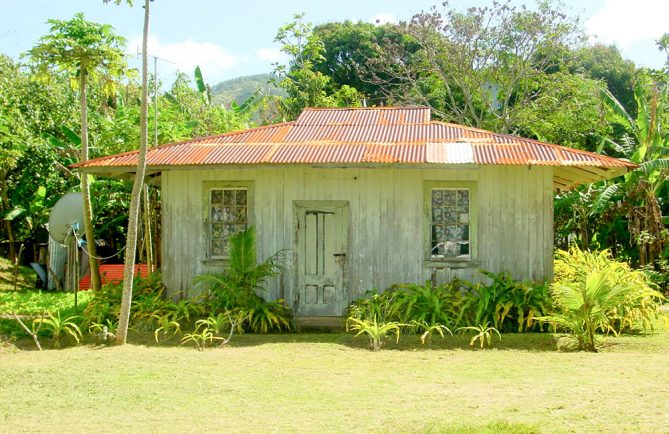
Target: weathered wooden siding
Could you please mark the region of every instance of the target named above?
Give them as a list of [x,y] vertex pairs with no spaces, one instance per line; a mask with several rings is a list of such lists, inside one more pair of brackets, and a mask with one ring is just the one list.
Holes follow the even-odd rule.
[[[553,235],[552,167],[488,166],[466,169],[384,168],[313,168],[292,166],[283,168],[212,170],[176,170],[164,172],[162,176],[163,242],[163,278],[170,294],[175,297],[197,294],[192,279],[199,274],[220,270],[223,264],[206,260],[203,183],[209,181],[232,180],[253,181],[255,194],[254,217],[258,237],[257,246],[259,257],[264,258],[280,250],[291,251],[294,242],[293,200],[343,200],[349,202],[350,217],[346,280],[350,298],[354,298],[369,289],[383,289],[396,282],[421,282],[434,276],[439,281],[457,276],[476,280],[478,267],[495,272],[507,270],[518,279],[549,279],[552,275]],[[425,260],[423,236],[423,186],[425,181],[475,181],[477,186],[476,204],[477,210],[477,256],[474,263],[466,266],[432,268]],[[268,297],[291,299],[294,274],[289,268],[282,278],[272,281]]]

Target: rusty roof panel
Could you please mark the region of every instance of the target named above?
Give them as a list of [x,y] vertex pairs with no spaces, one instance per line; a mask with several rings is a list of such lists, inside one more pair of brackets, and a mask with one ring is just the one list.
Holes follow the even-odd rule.
[[[620,160],[579,150],[453,124],[429,121],[429,109],[417,107],[404,108],[320,109],[306,109],[296,121],[190,140],[178,143],[164,145],[148,150],[147,165],[154,166],[247,164],[356,163],[445,164],[587,166],[619,168],[634,168],[633,164]],[[137,165],[137,151],[100,158],[78,164],[73,167],[128,167]]]
[[360,162],[365,151],[365,145],[360,144],[356,145],[304,145],[291,144],[280,146],[272,157],[268,162],[275,163],[347,163]]
[[355,108],[333,109],[307,109],[302,112],[295,123],[296,126],[362,126],[385,125],[404,125],[429,124],[430,120],[430,110],[425,107],[405,107],[401,108]]

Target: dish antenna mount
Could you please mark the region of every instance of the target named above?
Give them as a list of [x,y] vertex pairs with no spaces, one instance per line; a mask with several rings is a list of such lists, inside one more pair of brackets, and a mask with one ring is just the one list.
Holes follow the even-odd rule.
[[56,241],[65,244],[68,249],[64,288],[75,293],[75,307],[77,304],[77,294],[79,289],[80,269],[78,246],[78,236],[84,225],[83,210],[83,195],[79,192],[69,193],[60,198],[54,206],[50,214],[48,228],[50,236]]

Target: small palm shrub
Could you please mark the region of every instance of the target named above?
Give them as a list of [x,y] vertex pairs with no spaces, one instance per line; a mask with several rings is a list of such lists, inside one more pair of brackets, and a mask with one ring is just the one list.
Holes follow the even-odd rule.
[[474,332],[474,334],[470,341],[469,345],[474,346],[477,340],[480,342],[480,348],[483,349],[486,344],[490,347],[492,346],[493,334],[494,333],[498,335],[500,341],[502,340],[501,335],[498,330],[494,327],[490,325],[490,323],[486,321],[486,322],[477,326],[467,326],[458,328],[458,330],[463,332],[470,331]]
[[556,309],[555,313],[539,318],[555,327],[572,333],[580,349],[588,351],[596,351],[595,335],[598,332],[619,334],[626,331],[637,330],[652,331],[655,325],[663,316],[660,310],[664,297],[650,286],[648,278],[643,272],[632,269],[627,263],[614,260],[608,250],[597,252],[583,251],[573,246],[569,251],[559,251],[555,267],[555,282],[551,287],[551,292]]
[[394,333],[396,336],[396,341],[399,342],[402,328],[408,326],[408,324],[404,324],[393,321],[380,321],[375,315],[371,320],[352,317],[347,318],[346,325],[346,330],[356,332],[356,337],[364,334],[368,336],[371,350],[376,352],[380,350],[389,334]]
[[33,331],[39,330],[42,333],[51,338],[55,349],[61,347],[61,339],[65,336],[70,335],[78,344],[82,336],[79,326],[75,320],[79,317],[76,316],[62,317],[60,311],[56,311],[56,314],[49,312],[43,317],[33,320]]
[[431,339],[432,335],[436,333],[440,335],[443,340],[445,337],[445,332],[453,336],[453,334],[449,328],[442,324],[430,324],[425,321],[421,322],[417,321],[413,321],[411,325],[421,330],[424,330],[421,336],[421,344],[424,344]]
[[292,321],[291,310],[285,305],[283,299],[270,302],[265,301],[258,293],[264,291],[264,284],[268,279],[282,273],[281,251],[260,263],[257,262],[255,246],[256,242],[254,227],[250,227],[246,230],[238,233],[230,238],[229,255],[229,262],[226,270],[221,273],[210,273],[196,277],[196,283],[203,286],[207,293],[209,306],[214,313],[229,310],[242,310],[245,314],[245,319],[238,327],[257,333],[266,333],[272,331],[290,330]]

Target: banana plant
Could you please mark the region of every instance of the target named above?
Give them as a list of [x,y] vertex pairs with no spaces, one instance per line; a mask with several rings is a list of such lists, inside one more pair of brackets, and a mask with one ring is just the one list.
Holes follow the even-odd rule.
[[652,264],[663,254],[663,250],[669,245],[669,231],[666,227],[668,220],[663,214],[658,198],[669,193],[669,129],[667,113],[669,109],[669,92],[650,77],[643,74],[636,83],[634,94],[638,109],[637,117],[632,117],[618,100],[606,89],[602,90],[602,99],[609,108],[616,122],[626,128],[626,133],[619,139],[606,138],[605,141],[619,153],[639,165],[639,168],[625,175],[626,205],[629,232],[633,242],[637,244],[640,265]]

